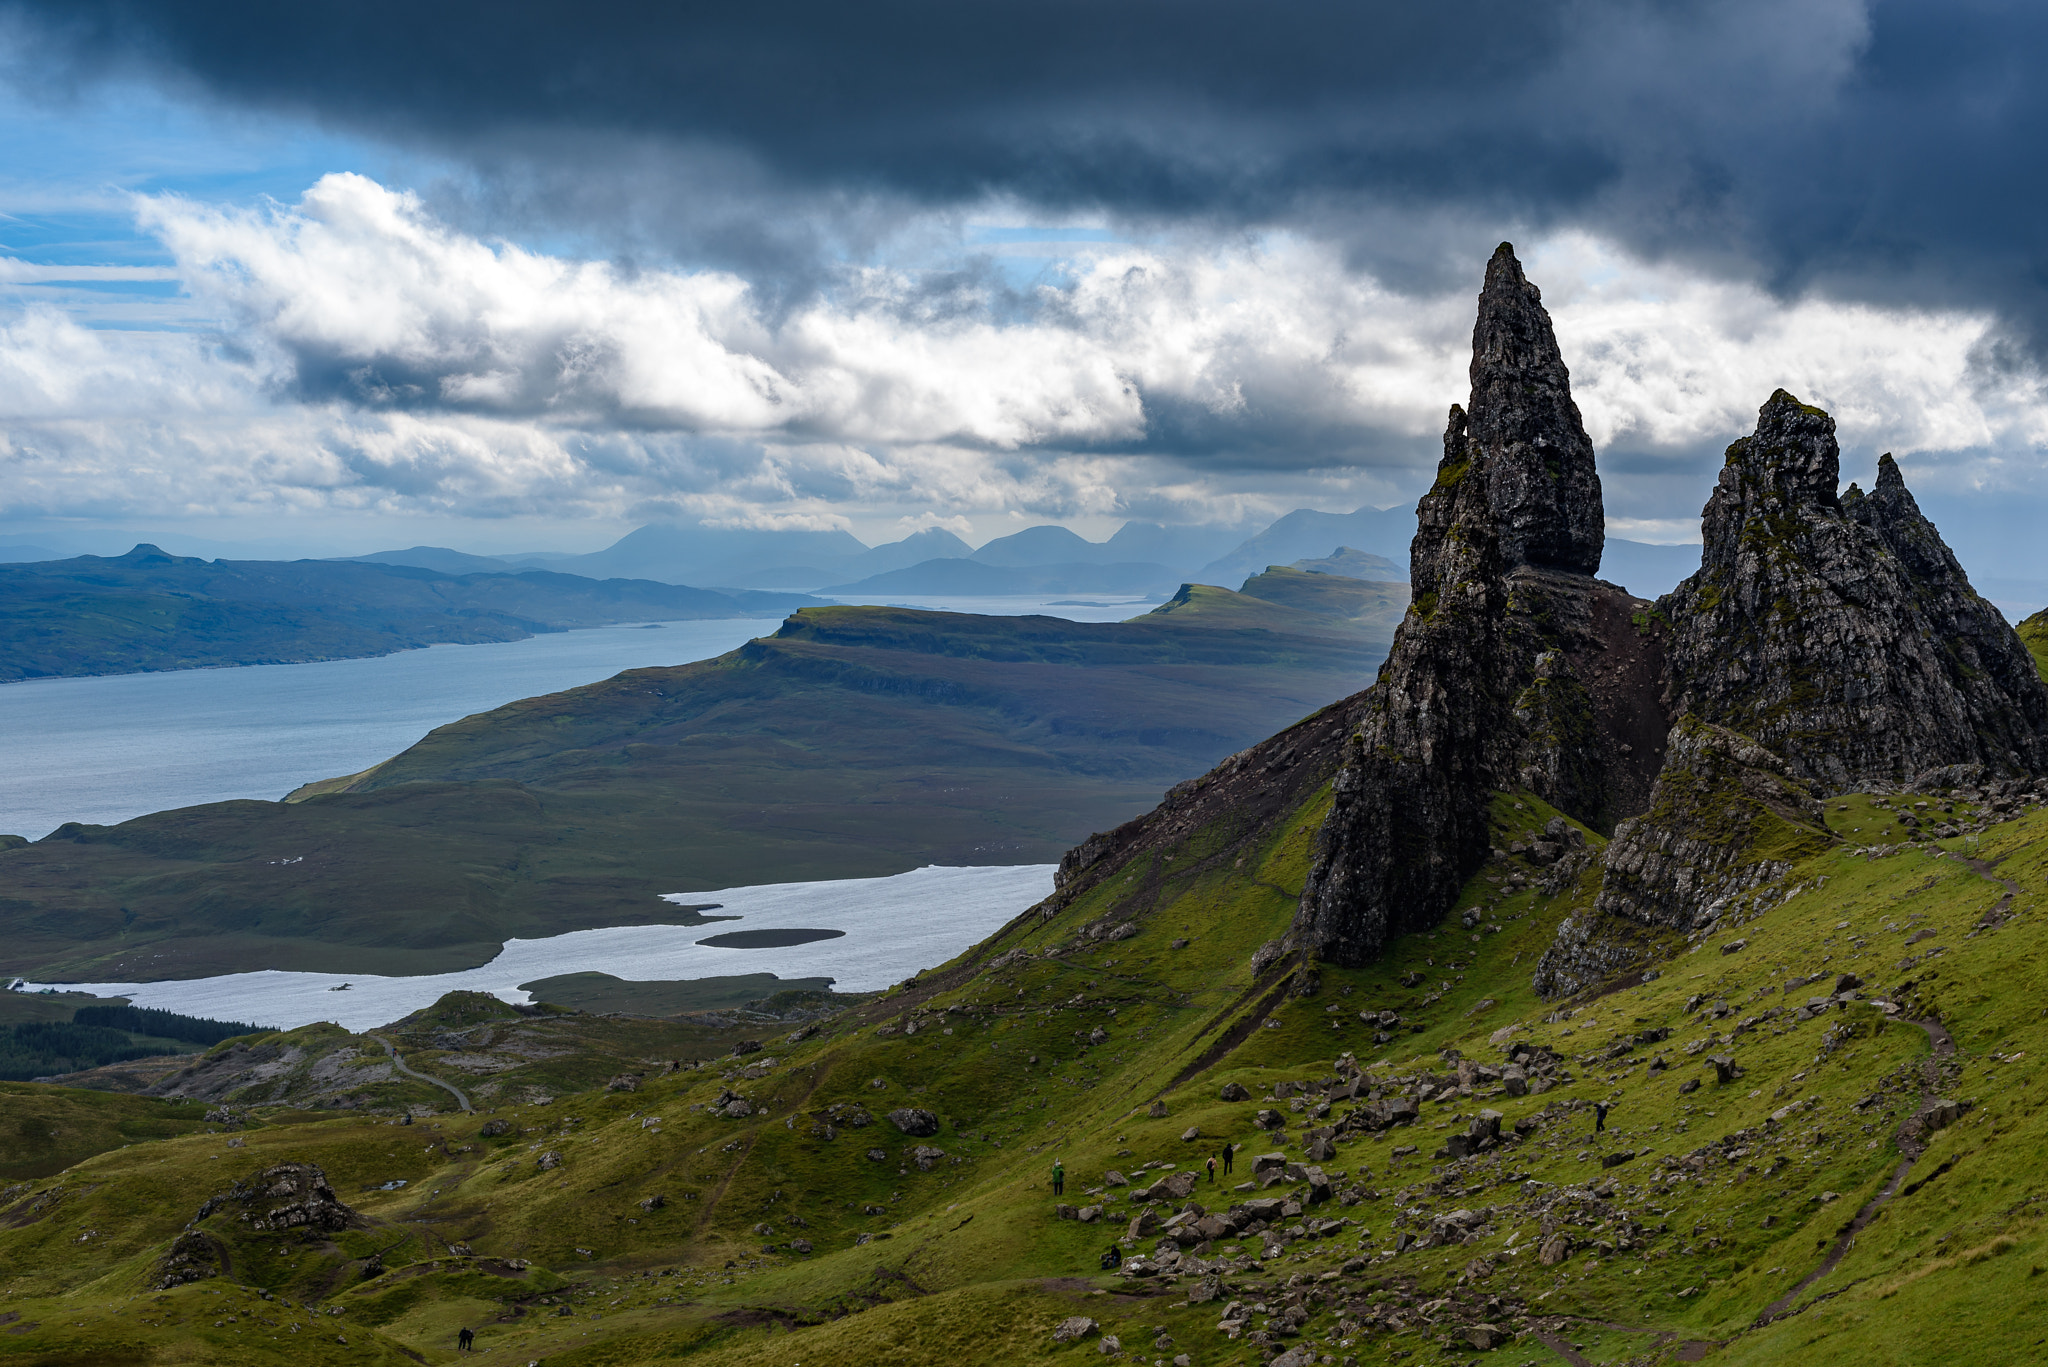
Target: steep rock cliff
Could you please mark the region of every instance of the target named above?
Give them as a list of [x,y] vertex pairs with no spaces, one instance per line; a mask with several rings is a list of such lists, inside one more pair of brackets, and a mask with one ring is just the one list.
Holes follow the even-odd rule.
[[1451,408],[1437,480],[1420,504],[1410,563],[1415,598],[1350,743],[1291,937],[1310,957],[1353,965],[1373,957],[1390,934],[1434,924],[1487,853],[1487,796],[1498,788],[1525,788],[1602,830],[1647,802],[1669,720],[1658,697],[1664,670],[1658,630],[1647,604],[1595,578],[1604,534],[1598,475],[1547,312],[1505,243],[1490,261],[1475,323],[1470,408]]
[[1834,844],[1815,792],[1789,772],[1786,762],[1745,735],[1686,716],[1674,725],[1647,812],[1619,823],[1604,852],[1602,886],[1591,912],[1567,918],[1537,968],[1533,983],[1540,995],[1553,996],[1577,991],[1642,962],[1654,949],[1642,931],[1691,931],[1711,924],[1728,900],[1783,876],[1797,862]]
[[2000,775],[2039,774],[2047,763],[2048,697],[2024,645],[1993,607],[1974,593],[1962,568],[1908,493],[1894,461],[1884,459],[1875,491],[1838,500],[1839,455],[1832,417],[1780,390],[1762,407],[1755,433],[1733,444],[1703,516],[1703,568],[1657,605],[1672,627],[1670,658],[1674,707],[1750,736],[1782,757],[1794,773],[1836,792],[1870,784],[1903,785],[1928,769],[1972,763]]

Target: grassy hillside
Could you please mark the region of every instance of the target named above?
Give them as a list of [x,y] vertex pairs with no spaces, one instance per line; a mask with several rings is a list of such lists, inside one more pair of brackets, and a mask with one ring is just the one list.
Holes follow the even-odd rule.
[[643,580],[595,580],[543,571],[455,574],[399,565],[323,561],[229,562],[170,556],[146,544],[115,558],[90,557],[0,566],[0,681],[374,656],[435,644],[519,640],[540,632],[621,622],[780,615],[815,600],[801,595],[697,589]]
[[693,918],[659,894],[761,882],[891,874],[924,865],[1050,862],[1075,842],[1150,808],[1163,790],[1360,686],[1384,655],[1386,634],[1341,616],[1205,589],[1206,610],[1098,624],[866,608],[806,609],[771,636],[709,662],[624,673],[600,684],[519,702],[445,726],[366,774],[300,791],[300,802],[230,802],[155,814],[113,827],[67,825],[40,842],[0,852],[0,972],[89,981],[134,981],[261,968],[417,974],[485,963],[508,937]]
[[[1288,927],[1347,718],[1335,710],[1271,740],[1074,854],[1061,893],[967,954],[880,998],[714,1066],[398,1130],[378,1116],[263,1126],[236,1149],[202,1135],[108,1151],[0,1206],[0,1307],[26,1329],[0,1337],[2,1361],[343,1360],[452,1362],[456,1328],[478,1329],[483,1362],[835,1364],[1092,1360],[1105,1333],[1131,1358],[1253,1364],[1279,1350],[1373,1363],[1447,1360],[1496,1341],[1507,1362],[2002,1363],[2037,1360],[2046,1331],[2029,1308],[2048,1254],[2039,1176],[2048,1120],[2028,1057],[2048,1048],[2040,919],[2048,892],[2048,812],[1923,846],[1866,844],[1887,818],[1862,797],[1828,802],[1835,840],[1729,911],[1711,938],[1669,942],[1653,976],[1580,1001],[1538,1002],[1528,973],[1562,917],[1588,908],[1594,874],[1573,861],[1541,867],[1522,852],[1555,815],[1526,794],[1494,801],[1496,858],[1474,878],[1445,928],[1397,940],[1382,963],[1297,984],[1263,947]],[[221,1207],[195,1223],[226,1274],[162,1289],[166,1257],[205,1196],[285,1162],[317,1164],[358,1219],[352,1228],[268,1235]],[[1185,1243],[1129,1226],[1189,1208],[1239,1221],[1189,1229]],[[1229,1179],[1209,1183],[1200,1162],[1227,1140],[1244,1145]],[[931,1133],[909,1135],[886,1117],[902,1107],[931,1112]],[[1053,1339],[1070,1315],[1097,1321],[1078,1347]],[[1294,1164],[1260,1186],[1253,1159],[1269,1151]],[[1398,1104],[1416,1117],[1381,1131],[1363,1118]],[[1046,1180],[1055,1156],[1067,1172],[1066,1219]],[[1120,1275],[1096,1266],[1113,1239],[1129,1257]],[[1186,1195],[1153,1184],[1192,1171]]]
[[2034,659],[2037,668],[2041,673],[2044,680],[2048,680],[2048,609],[2025,618],[2016,628],[2017,633]]

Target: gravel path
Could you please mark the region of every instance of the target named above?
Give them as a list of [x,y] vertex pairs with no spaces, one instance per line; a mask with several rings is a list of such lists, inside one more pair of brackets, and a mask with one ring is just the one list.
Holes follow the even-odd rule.
[[389,1040],[379,1035],[372,1035],[387,1051],[397,1071],[405,1075],[438,1087],[450,1093],[465,1112],[471,1112],[473,1108],[467,1096],[453,1085],[441,1079],[414,1070],[405,1063]]

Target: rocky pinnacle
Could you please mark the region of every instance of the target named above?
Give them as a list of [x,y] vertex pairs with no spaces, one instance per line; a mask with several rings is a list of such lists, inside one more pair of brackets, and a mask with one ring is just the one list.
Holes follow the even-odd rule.
[[1703,515],[1703,568],[1658,604],[1674,629],[1670,654],[1675,709],[1746,734],[1783,757],[1794,773],[1831,791],[1910,782],[1926,770],[1973,763],[2003,776],[2048,772],[2048,696],[2024,646],[1996,609],[1975,593],[1959,563],[1916,505],[1894,460],[1883,458],[1875,491],[1837,496],[1839,456],[1832,417],[1779,389],[1761,408],[1755,433],[1733,444]]
[[1374,956],[1390,933],[1435,924],[1488,850],[1488,805],[1498,789],[1526,789],[1603,828],[1646,800],[1669,722],[1660,703],[1662,664],[1654,639],[1631,624],[1645,605],[1594,579],[1604,536],[1599,478],[1548,315],[1507,244],[1490,261],[1475,326],[1469,405],[1451,408],[1437,480],[1421,501],[1411,559],[1414,600],[1351,741],[1292,934],[1295,946],[1311,957],[1354,965]]
[[[1484,467],[1484,494],[1503,570],[1526,564],[1589,575],[1598,572],[1604,541],[1603,503],[1593,447],[1569,388],[1569,376],[1538,288],[1527,280],[1510,244],[1502,243],[1489,262],[1474,329],[1468,408],[1453,408],[1445,440],[1445,465]],[[1445,527],[1422,517],[1411,555],[1417,593],[1427,591]]]

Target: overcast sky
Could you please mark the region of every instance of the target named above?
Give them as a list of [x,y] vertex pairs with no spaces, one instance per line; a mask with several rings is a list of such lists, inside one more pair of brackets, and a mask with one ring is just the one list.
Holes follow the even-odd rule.
[[2048,9],[1979,3],[1208,3],[1204,0],[707,4],[67,1],[0,6],[0,537],[31,540],[114,526],[344,551],[427,542],[478,550],[593,549],[647,519],[845,527],[872,543],[937,523],[976,540],[1046,520],[1102,537],[1124,519],[1240,523],[1290,510],[1409,503],[1428,482],[1448,404],[1463,400],[1473,301],[1492,245],[1512,239],[1551,308],[1601,462],[1613,534],[1690,541],[1720,453],[1778,385],[1836,413],[1851,479],[1887,450],[1977,572],[2027,577],[2048,495],[2048,241],[2041,230]]

